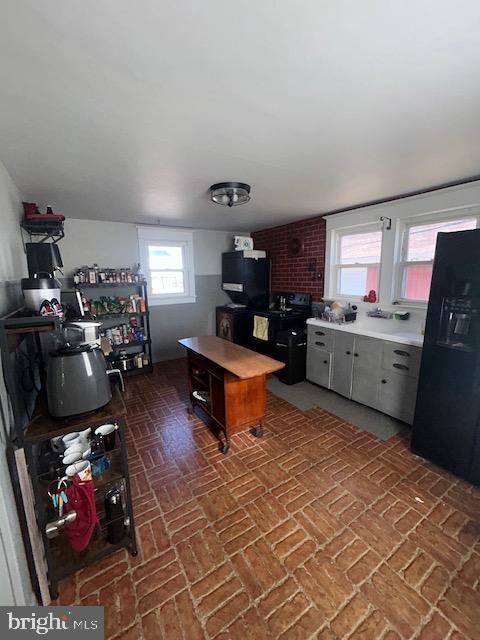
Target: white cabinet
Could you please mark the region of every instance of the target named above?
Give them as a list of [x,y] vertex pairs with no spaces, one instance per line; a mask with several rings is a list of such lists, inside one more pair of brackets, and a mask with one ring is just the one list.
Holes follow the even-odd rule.
[[354,341],[354,334],[337,332],[335,336],[333,354],[333,360],[331,382],[331,389],[348,398],[351,398],[352,380]]
[[411,424],[413,420],[421,356],[421,348],[343,331],[308,325],[307,380],[332,390],[346,397],[376,409]]
[[418,379],[409,376],[391,372],[382,372],[382,376],[378,388],[378,403],[376,408],[383,412],[406,422],[412,425],[414,416]]
[[331,372],[331,355],[329,352],[312,348],[312,353],[307,358],[307,364],[306,375],[307,379],[323,387],[330,388]]
[[354,356],[352,386],[352,391],[351,398],[360,403],[376,408],[378,400],[378,386],[380,366],[382,354],[382,342],[377,339],[361,336],[356,336],[354,343]]

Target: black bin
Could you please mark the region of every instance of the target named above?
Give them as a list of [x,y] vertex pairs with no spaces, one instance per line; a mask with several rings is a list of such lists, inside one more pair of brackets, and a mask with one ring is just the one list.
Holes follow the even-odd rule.
[[286,366],[276,374],[279,380],[289,385],[295,384],[306,379],[306,365],[307,337],[305,329],[299,330],[287,330],[278,332],[275,347],[275,355],[276,359],[284,362]]

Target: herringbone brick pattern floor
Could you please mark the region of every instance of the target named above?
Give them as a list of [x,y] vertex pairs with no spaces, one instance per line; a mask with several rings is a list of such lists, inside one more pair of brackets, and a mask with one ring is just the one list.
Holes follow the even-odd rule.
[[218,442],[201,419],[187,417],[186,365],[180,360],[156,365],[154,375],[128,380],[126,398],[128,409],[129,455],[140,554],[134,559],[124,550],[62,582],[60,603],[104,604],[107,637],[125,640],[148,639],[309,639],[393,640],[414,638],[438,640],[480,639],[480,491],[409,453],[407,436],[398,436],[384,443],[318,408],[303,412],[269,394],[265,436],[259,440],[245,432],[234,437],[227,457],[218,452]]

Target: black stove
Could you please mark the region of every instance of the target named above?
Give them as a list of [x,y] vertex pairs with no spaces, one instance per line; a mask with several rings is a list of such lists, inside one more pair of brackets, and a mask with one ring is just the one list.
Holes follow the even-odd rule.
[[253,331],[254,324],[253,320],[255,315],[268,319],[268,340],[262,340],[251,334],[248,346],[252,349],[275,358],[277,334],[281,331],[290,330],[303,330],[306,326],[306,321],[312,314],[312,303],[311,294],[306,293],[288,292],[273,292],[270,298],[270,305],[268,309],[251,310],[252,321],[251,326]]

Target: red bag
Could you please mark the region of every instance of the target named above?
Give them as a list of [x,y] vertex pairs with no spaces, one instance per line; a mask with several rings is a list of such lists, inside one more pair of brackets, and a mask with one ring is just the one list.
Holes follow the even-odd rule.
[[92,480],[82,481],[77,473],[73,478],[73,482],[66,490],[68,501],[65,505],[65,511],[68,512],[72,510],[76,510],[76,517],[75,521],[65,527],[65,532],[73,550],[79,552],[86,548],[90,540],[95,528],[99,522],[96,509],[94,490],[94,484]]

